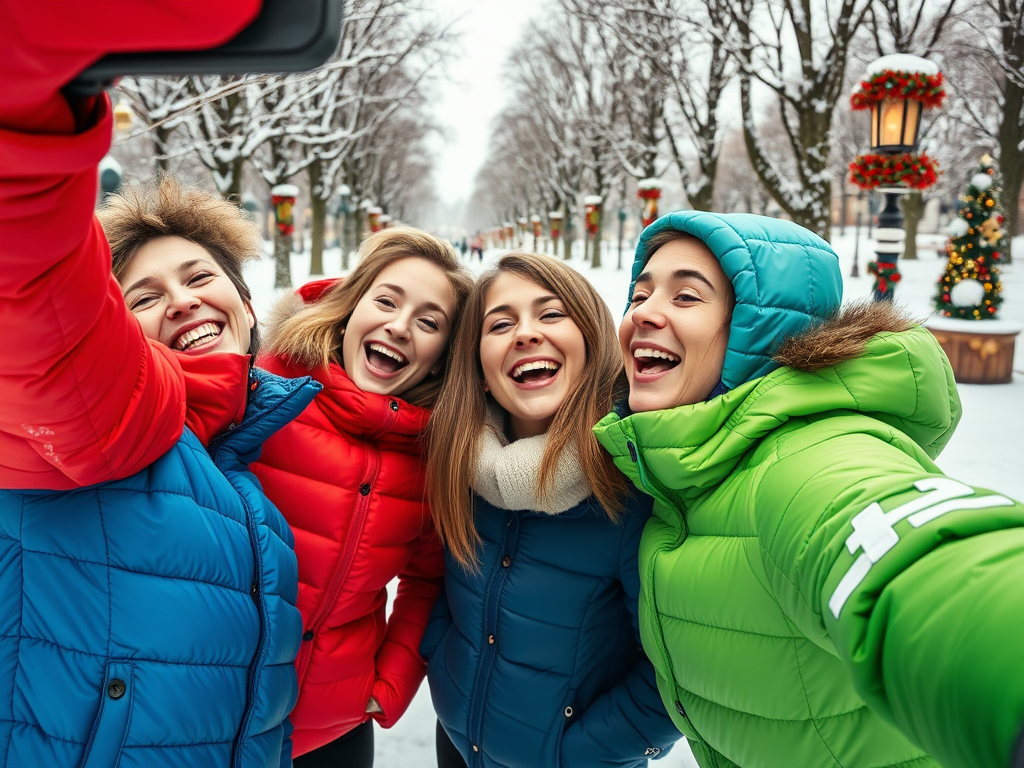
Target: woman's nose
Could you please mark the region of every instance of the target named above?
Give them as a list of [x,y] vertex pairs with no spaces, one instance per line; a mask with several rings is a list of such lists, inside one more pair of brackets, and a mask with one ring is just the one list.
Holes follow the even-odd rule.
[[183,287],[173,291],[170,295],[168,303],[167,315],[170,319],[195,310],[202,306],[202,300],[193,292]]
[[401,314],[385,324],[384,328],[386,332],[395,337],[403,339],[409,337],[410,320]]
[[518,328],[515,341],[516,349],[539,344],[543,341],[543,335],[538,328],[528,323],[522,323]]
[[634,324],[639,327],[652,328],[659,328],[665,325],[665,315],[658,300],[653,298],[648,298],[637,306],[632,313],[631,319]]

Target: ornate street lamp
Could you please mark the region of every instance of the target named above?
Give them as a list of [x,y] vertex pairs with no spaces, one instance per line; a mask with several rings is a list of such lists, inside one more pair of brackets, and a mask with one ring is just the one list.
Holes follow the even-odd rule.
[[850,164],[851,178],[854,184],[865,190],[878,189],[885,193],[885,207],[880,211],[875,235],[877,259],[867,265],[867,271],[875,276],[873,292],[875,300],[893,300],[895,287],[901,278],[897,264],[904,242],[903,217],[898,204],[899,195],[930,186],[937,180],[937,163],[925,154],[917,154],[918,136],[923,109],[940,106],[945,96],[942,76],[935,64],[919,57],[895,53],[878,59],[868,66],[865,79],[860,83],[851,98],[852,110],[871,110],[870,144],[872,153],[858,157]]

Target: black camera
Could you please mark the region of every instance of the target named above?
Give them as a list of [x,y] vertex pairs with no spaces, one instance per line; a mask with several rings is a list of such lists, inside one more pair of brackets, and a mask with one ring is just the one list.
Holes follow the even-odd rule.
[[218,74],[225,75],[284,73],[311,70],[326,61],[337,49],[341,36],[343,0],[264,0],[259,15],[233,39],[216,48],[196,51],[119,53],[106,56],[80,74],[67,88],[71,95],[81,96],[97,94],[121,76],[134,75]]

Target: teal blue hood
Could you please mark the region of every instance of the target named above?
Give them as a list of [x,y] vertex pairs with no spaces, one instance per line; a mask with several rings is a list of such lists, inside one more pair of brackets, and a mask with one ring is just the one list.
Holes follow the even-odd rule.
[[668,229],[691,234],[704,242],[716,257],[733,286],[736,300],[721,383],[729,390],[779,368],[771,356],[785,338],[801,333],[814,323],[822,321],[840,307],[842,296],[842,282],[837,256],[828,243],[808,230],[792,222],[750,214],[725,214],[696,211],[677,211],[661,217],[643,231],[637,246],[628,296],[632,296],[634,284],[647,262],[644,256],[649,239]]

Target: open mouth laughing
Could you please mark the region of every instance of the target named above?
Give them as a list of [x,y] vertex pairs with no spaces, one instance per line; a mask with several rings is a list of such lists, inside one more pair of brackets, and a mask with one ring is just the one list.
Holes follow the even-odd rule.
[[671,352],[651,347],[638,347],[632,350],[635,374],[645,376],[655,376],[667,372],[680,364],[681,357]]
[[529,385],[541,385],[553,379],[561,368],[561,364],[548,359],[521,362],[507,374],[518,384]]
[[178,351],[185,352],[198,350],[216,341],[220,336],[223,330],[223,325],[215,322],[206,322],[181,333],[172,343],[172,348]]
[[368,368],[375,374],[379,376],[389,377],[394,375],[409,365],[408,359],[397,350],[377,342],[369,342],[364,345],[364,350]]

